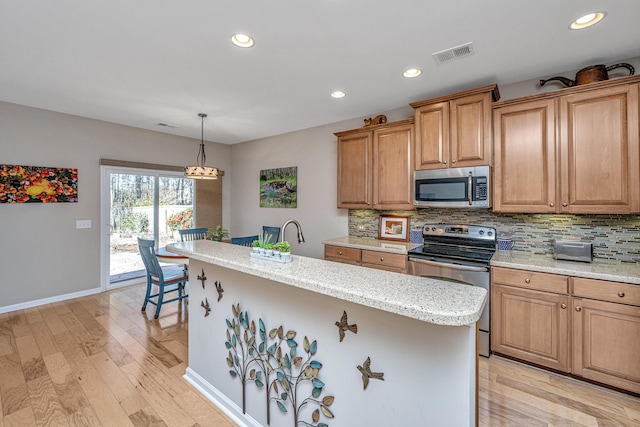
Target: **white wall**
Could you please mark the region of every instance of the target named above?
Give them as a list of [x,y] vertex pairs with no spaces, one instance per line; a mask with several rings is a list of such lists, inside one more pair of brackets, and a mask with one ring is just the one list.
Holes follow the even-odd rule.
[[[90,292],[100,287],[100,159],[104,158],[181,166],[194,162],[200,139],[191,139],[38,109],[0,102],[0,164],[78,168],[79,203],[41,204],[0,204],[0,313],[4,308],[24,303],[71,294]],[[230,169],[230,146],[207,143],[208,159],[224,171]],[[223,177],[223,216],[228,226],[230,204],[228,199],[230,179]],[[88,219],[92,221],[92,229],[75,229],[76,219]]]
[[[294,224],[287,227],[286,238],[292,245],[292,253],[317,258],[323,258],[323,240],[348,235],[348,209],[337,209],[337,139],[333,133],[362,127],[364,119],[358,118],[253,141],[232,145],[231,230],[232,237],[259,234],[263,225],[280,226],[289,218],[297,219],[301,226],[307,243],[301,245],[297,243]],[[259,171],[265,169],[288,167],[297,166],[297,208],[259,208]],[[407,107],[384,113],[390,122],[412,117],[413,109]]]

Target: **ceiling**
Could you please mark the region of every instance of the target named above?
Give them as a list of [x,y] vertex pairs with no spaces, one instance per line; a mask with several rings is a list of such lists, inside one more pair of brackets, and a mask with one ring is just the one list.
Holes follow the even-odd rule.
[[[425,0],[117,0],[101,1],[64,0],[0,1],[0,100],[193,138],[200,139],[200,111],[209,114],[204,127],[205,140],[231,144],[353,118],[365,118],[427,98],[493,83],[503,85],[578,69],[586,66],[640,56],[640,0],[538,0],[534,1],[484,0],[429,1]],[[474,54],[438,65],[431,54],[472,41]],[[589,29],[569,31],[569,23],[585,13],[606,10],[607,18]],[[229,41],[232,33],[247,32],[257,41],[251,49],[239,49]],[[418,67],[424,74],[412,80],[401,76],[404,69]],[[335,90],[344,90],[348,96],[335,100],[328,95]],[[174,129],[156,125],[161,122],[178,126]]]

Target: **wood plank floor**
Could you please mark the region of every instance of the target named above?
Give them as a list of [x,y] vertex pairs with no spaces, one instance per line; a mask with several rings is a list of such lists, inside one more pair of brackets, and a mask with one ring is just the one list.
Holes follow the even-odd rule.
[[[139,285],[95,295],[0,315],[0,427],[21,426],[205,426],[230,427],[235,425],[182,378],[187,362],[187,309],[176,303],[166,305],[157,321],[153,320],[152,309],[146,315],[139,311],[145,288]],[[574,426],[607,427],[640,426],[640,399],[584,383],[496,357],[480,360],[479,425],[483,427],[504,426]]]

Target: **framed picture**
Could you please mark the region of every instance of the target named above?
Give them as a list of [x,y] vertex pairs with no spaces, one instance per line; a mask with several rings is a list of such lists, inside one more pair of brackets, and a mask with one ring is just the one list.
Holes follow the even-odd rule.
[[262,208],[297,208],[297,167],[287,167],[285,168],[279,168],[264,170],[260,170],[260,201],[259,206]]
[[409,216],[380,215],[379,222],[378,239],[384,240],[409,241]]

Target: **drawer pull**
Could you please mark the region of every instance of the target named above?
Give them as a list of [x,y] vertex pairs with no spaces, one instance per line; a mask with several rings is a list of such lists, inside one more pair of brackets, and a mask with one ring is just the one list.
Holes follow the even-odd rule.
[[619,291],[617,295],[622,298],[623,296],[624,298],[625,294],[623,291]]
[[343,255],[343,252],[341,251],[339,251],[339,255]]
[[562,303],[561,306],[562,309],[566,309],[567,307],[568,306],[564,303]]
[[381,262],[385,260],[384,259],[383,257],[380,257],[380,260]]
[[526,278],[525,281],[525,283],[529,284],[531,282],[530,278]]
[[581,306],[576,306],[575,309],[578,313],[579,312],[582,310]]

